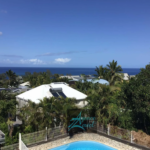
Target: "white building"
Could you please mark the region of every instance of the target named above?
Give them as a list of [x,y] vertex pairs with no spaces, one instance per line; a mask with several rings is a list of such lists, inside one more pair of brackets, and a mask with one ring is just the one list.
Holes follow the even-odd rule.
[[125,80],[129,80],[129,76],[128,73],[124,73],[124,75],[123,79]]
[[59,96],[71,98],[75,98],[76,100],[76,105],[81,108],[87,105],[87,101],[84,101],[87,96],[87,95],[84,94],[68,86],[69,85],[63,82],[56,82],[54,83],[42,85],[21,94],[16,96],[16,100],[18,101],[18,107],[20,108],[24,106],[24,105],[28,103],[28,99],[29,100],[38,104],[41,101],[39,100],[43,100],[44,97],[50,98],[53,97],[59,97]]
[[123,80],[129,80],[129,76],[128,73],[118,73],[118,75],[122,75]]
[[28,81],[26,82],[25,82],[19,85],[22,86],[30,86],[30,82]]

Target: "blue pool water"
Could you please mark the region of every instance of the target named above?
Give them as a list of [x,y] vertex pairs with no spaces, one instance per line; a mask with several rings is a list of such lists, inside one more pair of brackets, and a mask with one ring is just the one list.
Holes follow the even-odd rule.
[[51,150],[118,150],[113,148],[100,143],[91,141],[79,141],[77,142],[70,143],[65,145],[50,149]]

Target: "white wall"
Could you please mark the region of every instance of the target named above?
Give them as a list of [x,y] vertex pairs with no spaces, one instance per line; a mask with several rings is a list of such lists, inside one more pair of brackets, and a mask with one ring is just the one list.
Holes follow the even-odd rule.
[[85,106],[89,103],[87,101],[83,100],[77,100],[76,102],[76,106],[80,108],[86,107]]
[[28,105],[28,102],[24,100],[17,98],[16,97],[16,101],[18,102],[18,105],[16,105],[17,110],[16,114],[20,113],[19,112],[19,109],[26,105],[27,103]]

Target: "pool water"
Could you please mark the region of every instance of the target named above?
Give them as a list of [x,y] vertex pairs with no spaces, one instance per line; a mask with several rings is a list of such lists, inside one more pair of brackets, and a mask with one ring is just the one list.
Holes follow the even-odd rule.
[[50,150],[118,150],[113,148],[100,143],[91,141],[77,141],[79,142],[75,142],[60,146],[55,148],[49,149]]

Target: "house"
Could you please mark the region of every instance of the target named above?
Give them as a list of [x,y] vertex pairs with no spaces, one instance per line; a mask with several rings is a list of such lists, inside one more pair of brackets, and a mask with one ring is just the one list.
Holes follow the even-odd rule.
[[129,80],[129,74],[127,73],[116,73],[121,76],[123,80]]
[[25,82],[19,85],[20,86],[30,86],[30,82],[28,81],[26,82]]
[[85,76],[87,79],[90,78],[88,79],[95,78],[90,75],[69,75],[67,76],[60,76],[60,78],[68,78],[70,80],[71,79],[72,80],[79,79],[83,79]]
[[102,84],[109,85],[109,82],[107,80],[103,79],[97,79],[94,77],[90,75],[79,75],[81,76],[77,75],[71,75],[69,76],[61,76],[61,78],[65,78],[65,77],[69,79],[70,80],[69,83],[70,85],[75,84],[76,81],[79,81],[84,82],[84,79],[86,79],[86,81],[94,83],[98,83]]
[[5,142],[5,135],[0,129],[0,144],[4,144]]
[[82,77],[78,76],[79,77],[75,76],[72,76],[72,80],[70,80],[70,83],[74,83],[76,81],[81,81],[83,84],[85,78],[87,82],[98,83],[102,84],[109,85],[109,82],[107,80],[103,79],[98,79],[89,75],[87,76],[80,76]]
[[42,85],[25,92],[21,94],[16,96],[16,100],[18,101],[18,106],[16,107],[20,108],[27,104],[29,99],[30,100],[38,104],[41,101],[39,100],[43,100],[44,97],[50,98],[53,97],[57,97],[61,96],[65,98],[75,98],[76,100],[76,105],[81,108],[87,105],[87,102],[83,100],[88,96],[68,86],[69,85],[63,82],[56,82],[54,83]]
[[129,76],[128,73],[124,73],[124,75],[123,79],[125,80],[129,80]]

